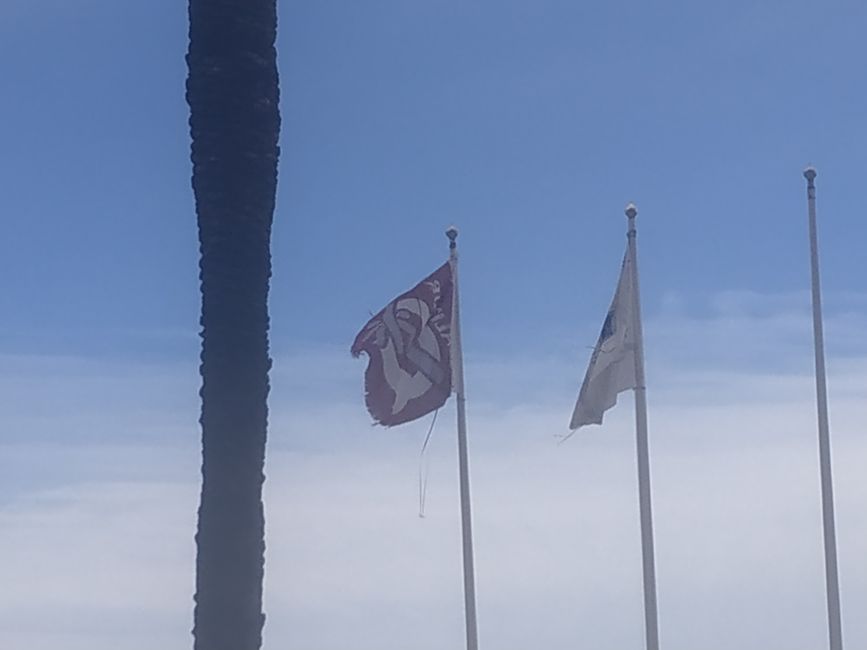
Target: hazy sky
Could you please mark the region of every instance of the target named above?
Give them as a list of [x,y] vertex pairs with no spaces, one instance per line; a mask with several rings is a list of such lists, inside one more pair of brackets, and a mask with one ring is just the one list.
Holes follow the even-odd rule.
[[[458,224],[476,531],[481,646],[500,650],[642,647],[640,563],[630,399],[623,399],[604,425],[557,445],[611,295],[625,244],[623,206],[636,201],[647,354],[661,637],[665,650],[815,650],[825,642],[825,624],[808,282],[804,165],[816,164],[846,647],[867,646],[867,499],[865,422],[867,393],[867,321],[862,194],[867,138],[867,6],[860,2],[641,2],[310,0],[281,3],[279,47],[284,128],[273,245],[272,346],[275,358],[267,489],[266,647],[323,650],[459,647],[463,639],[452,405],[441,414],[433,447],[428,518],[416,517],[417,456],[427,421],[392,430],[372,429],[362,403],[362,362],[351,359],[347,347],[372,312],[438,266],[447,256],[446,225]],[[191,647],[195,511],[198,497],[198,268],[184,84],[187,20],[183,1],[7,0],[0,5],[0,224],[0,648],[130,650]]]

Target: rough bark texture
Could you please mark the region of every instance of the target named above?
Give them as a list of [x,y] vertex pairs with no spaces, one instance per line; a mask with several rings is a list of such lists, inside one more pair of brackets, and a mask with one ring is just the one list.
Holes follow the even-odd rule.
[[261,645],[263,623],[262,588],[264,572],[264,514],[262,501],[270,362],[268,350],[268,291],[271,272],[270,237],[276,190],[279,125],[279,96],[275,46],[277,0],[189,0],[190,38],[188,58],[187,98],[191,113],[193,179],[200,243],[200,274],[202,295],[201,418],[203,447],[202,488],[198,522],[194,639],[195,650],[257,650]]

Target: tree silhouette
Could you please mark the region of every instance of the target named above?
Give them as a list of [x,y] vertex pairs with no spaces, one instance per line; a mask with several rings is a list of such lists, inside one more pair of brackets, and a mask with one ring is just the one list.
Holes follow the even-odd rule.
[[190,109],[192,177],[199,231],[202,303],[201,416],[203,452],[201,501],[198,515],[194,642],[195,650],[257,650],[262,644],[262,584],[264,573],[264,511],[262,501],[270,364],[268,349],[268,291],[271,272],[270,237],[276,191],[279,129],[279,93],[275,46],[276,28],[276,0],[190,0],[187,99]]

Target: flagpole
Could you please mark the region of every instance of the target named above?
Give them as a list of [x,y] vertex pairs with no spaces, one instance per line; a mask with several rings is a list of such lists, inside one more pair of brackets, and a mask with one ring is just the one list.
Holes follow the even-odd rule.
[[456,242],[458,231],[453,225],[445,232],[449,240],[450,258],[453,280],[453,326],[452,333],[453,349],[452,360],[454,389],[457,400],[457,415],[462,541],[467,650],[478,650],[473,547],[468,458],[462,349],[461,343],[458,279],[458,260]]
[[647,428],[647,410],[642,327],[640,309],[640,297],[637,264],[636,232],[635,221],[637,210],[634,204],[630,203],[625,210],[628,221],[628,239],[629,253],[632,261],[633,307],[636,348],[635,353],[635,404],[638,478],[641,532],[645,621],[646,650],[658,650],[659,644],[653,533],[648,439]]
[[807,181],[808,213],[811,261],[812,303],[816,381],[822,506],[823,518],[825,570],[829,633],[829,646],[831,650],[842,650],[842,632],[835,531],[829,424],[825,364],[823,327],[821,305],[816,216],[816,193],[814,181],[817,173],[813,167],[808,167],[803,174]]

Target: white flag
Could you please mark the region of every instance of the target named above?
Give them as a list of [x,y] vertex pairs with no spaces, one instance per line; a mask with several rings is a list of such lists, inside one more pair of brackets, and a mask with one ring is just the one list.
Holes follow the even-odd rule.
[[635,374],[636,364],[635,299],[633,283],[633,261],[628,248],[624,258],[616,291],[591,358],[570,423],[571,431],[588,424],[601,424],[604,412],[616,404],[618,392],[638,387]]

